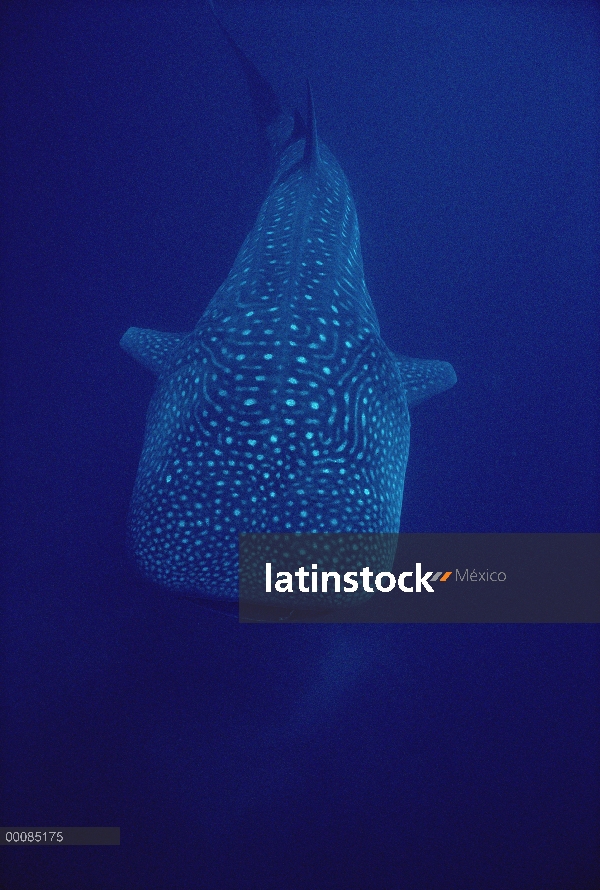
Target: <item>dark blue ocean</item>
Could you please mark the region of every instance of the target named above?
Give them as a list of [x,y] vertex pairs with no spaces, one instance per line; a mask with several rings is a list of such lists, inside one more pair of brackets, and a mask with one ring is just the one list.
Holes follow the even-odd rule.
[[[598,890],[600,886],[600,636],[596,625],[247,625],[161,591],[139,577],[127,551],[126,520],[154,380],[117,345],[128,326],[189,331],[225,277],[266,193],[270,173],[241,72],[203,2],[7,2],[1,10],[2,172],[2,670],[0,823],[4,826],[121,826],[121,846],[1,849],[2,890],[380,890]],[[405,532],[599,532],[598,433],[599,136],[600,12],[593,2],[440,2],[227,2],[218,8],[231,32],[290,107],[303,102],[306,76],[312,82],[320,137],[337,156],[353,188],[360,224],[366,278],[387,344],[400,354],[451,361],[459,378],[455,388],[414,409],[402,520]],[[573,584],[599,585],[573,568]]]

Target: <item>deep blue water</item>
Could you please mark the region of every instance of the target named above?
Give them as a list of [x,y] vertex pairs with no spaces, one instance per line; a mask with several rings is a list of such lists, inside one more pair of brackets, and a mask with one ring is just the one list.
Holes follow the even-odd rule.
[[[98,888],[405,888],[409,890],[594,890],[600,886],[599,633],[592,626],[247,626],[156,590],[138,577],[127,555],[125,525],[153,380],[117,347],[128,325],[189,331],[227,272],[265,192],[269,176],[242,78],[202,3],[9,3],[2,5],[3,110],[2,511],[3,582],[2,825],[119,825],[121,847],[1,850],[6,890]],[[234,35],[289,105],[303,97],[306,75],[311,76],[320,132],[350,178],[357,204],[367,280],[388,346],[403,354],[452,361],[460,381],[454,389],[415,409],[402,521],[404,531],[598,532],[598,110],[600,14],[592,2],[235,3],[222,11]]]

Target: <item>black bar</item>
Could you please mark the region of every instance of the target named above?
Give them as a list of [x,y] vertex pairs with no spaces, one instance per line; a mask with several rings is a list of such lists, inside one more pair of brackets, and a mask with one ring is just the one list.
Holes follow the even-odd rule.
[[[596,534],[410,534],[388,535],[240,535],[240,592],[239,615],[241,622],[375,623],[600,623],[600,535]],[[345,595],[345,587],[338,592],[322,578],[322,573],[336,573],[343,578],[345,570],[360,571],[360,566],[370,567],[372,576],[380,572],[379,590],[371,576],[371,592],[365,593],[362,586]],[[319,570],[314,576],[308,574],[313,565]],[[421,584],[422,574],[430,580]]]
[[0,829],[0,845],[9,846],[27,846],[31,847],[42,846],[101,845],[120,845],[120,828],[116,827],[8,827]]

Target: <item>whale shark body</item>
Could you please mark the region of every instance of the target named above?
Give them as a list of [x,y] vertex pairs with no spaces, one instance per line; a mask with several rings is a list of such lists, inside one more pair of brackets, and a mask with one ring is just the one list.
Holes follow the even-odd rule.
[[231,270],[192,332],[178,335],[130,327],[122,339],[121,346],[158,377],[148,414],[146,433],[131,504],[129,530],[135,558],[144,575],[168,589],[199,597],[229,600],[237,598],[239,532],[363,533],[398,532],[409,447],[409,406],[453,385],[457,379],[450,364],[395,356],[381,339],[378,321],[364,279],[357,216],[348,181],[332,153],[318,138],[309,86],[307,121],[283,111],[274,93],[221,24],[217,22],[245,69],[259,119],[277,156],[276,172],[255,224],[242,245]]

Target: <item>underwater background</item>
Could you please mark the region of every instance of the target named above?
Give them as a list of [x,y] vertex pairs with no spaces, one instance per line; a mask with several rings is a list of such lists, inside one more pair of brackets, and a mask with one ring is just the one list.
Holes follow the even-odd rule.
[[[121,826],[121,847],[1,849],[0,886],[8,890],[98,888],[406,888],[410,890],[594,890],[600,886],[600,651],[596,625],[249,626],[152,587],[139,577],[126,549],[126,519],[154,380],[117,346],[128,326],[190,331],[227,272],[268,188],[269,172],[241,72],[203,2],[29,2],[3,3],[0,30],[2,64],[2,591],[1,825]],[[319,133],[348,175],[358,210],[366,278],[386,343],[400,354],[451,361],[459,378],[455,388],[415,409],[401,524],[405,532],[599,532],[598,500],[598,112],[600,13],[592,2],[323,2],[222,3],[219,9],[232,34],[289,106],[303,102],[305,77],[312,79]]]

